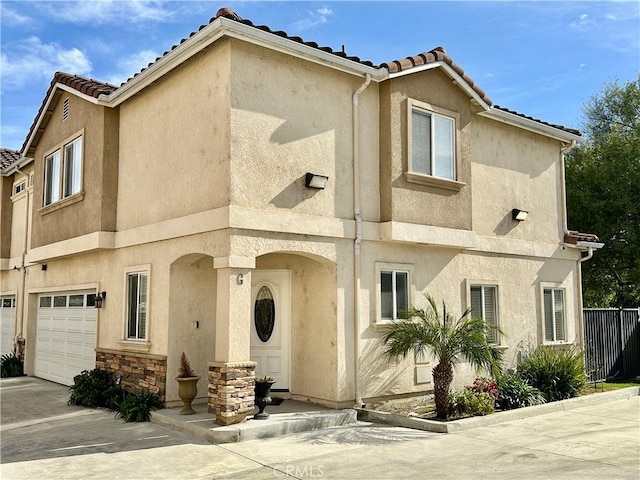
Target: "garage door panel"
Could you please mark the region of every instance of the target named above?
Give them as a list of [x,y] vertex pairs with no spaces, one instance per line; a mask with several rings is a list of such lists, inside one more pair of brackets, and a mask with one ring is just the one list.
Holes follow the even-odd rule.
[[36,375],[49,380],[71,386],[74,377],[84,370],[92,370],[95,366],[96,324],[97,315],[94,306],[87,306],[86,295],[95,293],[87,291],[83,292],[59,292],[51,294],[47,294],[53,301],[43,298],[39,300],[36,357]]

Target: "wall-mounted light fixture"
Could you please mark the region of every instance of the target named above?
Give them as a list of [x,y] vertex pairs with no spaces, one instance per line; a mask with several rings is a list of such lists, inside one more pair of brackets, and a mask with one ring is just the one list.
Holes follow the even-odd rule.
[[523,221],[527,219],[528,215],[529,212],[521,209],[515,208],[512,211],[512,219],[518,221]]
[[306,177],[305,186],[308,188],[319,189],[323,189],[325,188],[329,178],[328,176],[310,173],[306,173]]
[[94,300],[96,309],[100,309],[103,307],[103,303],[106,298],[107,291],[102,291],[104,292],[98,292]]
[[237,284],[239,285],[243,285],[244,281],[244,275],[241,273],[239,273],[236,278]]
[[42,264],[41,266],[41,270],[44,271],[48,270],[47,269],[47,264]]

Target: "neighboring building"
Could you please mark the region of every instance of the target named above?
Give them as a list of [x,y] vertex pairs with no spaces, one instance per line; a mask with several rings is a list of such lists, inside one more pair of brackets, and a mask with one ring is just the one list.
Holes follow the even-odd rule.
[[[503,347],[510,366],[520,351],[532,345],[582,343],[580,264],[584,252],[598,247],[595,237],[566,230],[563,153],[581,139],[579,132],[497,107],[441,48],[380,66],[248,22],[223,9],[219,16],[119,87],[57,72],[22,149],[22,162],[2,167],[2,298],[17,298],[16,338],[24,342],[27,373],[68,385],[79,371],[98,366],[122,375],[123,384],[157,391],[169,405],[177,401],[177,366],[183,350],[201,379],[199,391],[221,423],[240,422],[252,407],[252,376],[270,375],[290,396],[340,408],[376,398],[431,389],[431,364],[417,359],[388,363],[381,355],[380,339],[385,327],[409,304],[423,304],[425,291],[460,313],[467,308],[500,326],[504,334],[490,339]],[[31,175],[26,191],[12,194],[18,181]],[[525,220],[514,220],[515,209],[524,210]],[[470,379],[474,372],[463,370],[459,381]]]

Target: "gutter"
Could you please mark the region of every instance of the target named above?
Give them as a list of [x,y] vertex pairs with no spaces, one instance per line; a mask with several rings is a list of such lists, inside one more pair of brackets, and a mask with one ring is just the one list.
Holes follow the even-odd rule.
[[359,139],[359,97],[369,85],[371,81],[371,75],[367,73],[365,76],[365,81],[353,95],[352,113],[353,157],[353,189],[354,217],[356,224],[356,230],[354,244],[354,359],[354,383],[356,408],[362,408],[364,405],[360,391],[359,384],[360,348],[360,319],[361,315],[360,308],[361,259],[362,221],[360,208],[361,204],[360,195],[360,162]]

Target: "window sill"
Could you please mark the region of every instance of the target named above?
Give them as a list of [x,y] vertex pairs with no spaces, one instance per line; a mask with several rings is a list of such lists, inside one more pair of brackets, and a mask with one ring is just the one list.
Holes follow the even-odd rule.
[[428,186],[439,188],[452,191],[460,191],[466,184],[458,181],[441,178],[431,176],[412,172],[406,172],[405,177],[408,182]]
[[569,346],[574,344],[568,341],[564,340],[562,341],[554,341],[556,342],[545,341],[541,344],[544,346],[558,347],[565,346]]
[[135,352],[148,353],[151,349],[151,342],[146,341],[126,340],[121,340],[117,342],[121,348],[123,350]]
[[490,344],[490,346],[491,346],[498,349],[498,350],[505,351],[510,347],[508,345],[498,344]]
[[83,190],[81,192],[65,198],[49,205],[39,208],[37,212],[41,215],[45,215],[79,202],[83,200],[85,194]]
[[372,325],[374,332],[386,332],[390,326],[394,325],[395,322],[391,320],[383,320],[373,323]]

